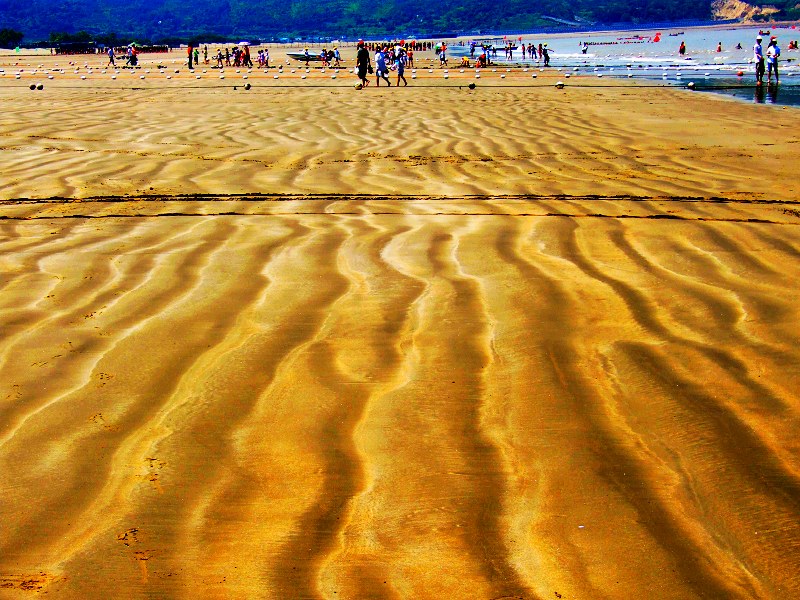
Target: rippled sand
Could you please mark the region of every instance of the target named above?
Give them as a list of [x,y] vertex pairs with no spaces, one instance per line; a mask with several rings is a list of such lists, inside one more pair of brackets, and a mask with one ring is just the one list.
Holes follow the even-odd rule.
[[[559,101],[553,90],[499,89],[470,98],[463,89],[429,88],[389,103],[377,129],[374,97],[335,87],[249,95],[202,90],[195,97],[151,90],[125,92],[136,104],[117,103],[108,89],[58,90],[38,105],[3,81],[0,96],[19,112],[2,122],[0,231],[0,598],[239,598],[790,598],[800,596],[800,357],[799,342],[800,209],[791,113],[670,91],[582,89],[592,102]],[[296,102],[337,110],[326,118],[296,112]]]

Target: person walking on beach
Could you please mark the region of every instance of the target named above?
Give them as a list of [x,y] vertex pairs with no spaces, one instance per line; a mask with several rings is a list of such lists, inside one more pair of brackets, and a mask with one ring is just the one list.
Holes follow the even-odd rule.
[[191,70],[193,69],[193,48],[191,44],[190,44],[187,51],[188,57],[188,69]]
[[549,51],[547,47],[547,44],[544,44],[541,50],[541,55],[544,61],[544,65],[545,67],[549,67],[550,62],[550,58]]
[[765,68],[763,49],[761,43],[763,38],[759,34],[753,47],[756,76],[757,85],[761,85],[763,83],[763,79]]
[[681,57],[685,56],[686,52],[686,46],[683,40],[681,43],[679,47],[679,54]]
[[369,84],[367,77],[367,73],[372,73],[372,67],[370,60],[369,52],[366,47],[363,41],[360,40],[357,45],[358,49],[356,59],[356,63],[357,73],[363,87],[367,87]]
[[199,50],[200,49],[196,48],[194,50],[194,58],[195,66],[198,66],[199,64]]
[[115,58],[114,49],[113,47],[109,47],[107,53],[109,58],[109,62],[107,66],[116,67],[115,62]]
[[381,79],[385,80],[388,86],[391,87],[391,82],[388,77],[388,69],[386,63],[386,55],[383,49],[379,47],[375,54],[376,72],[376,86],[379,87]]
[[395,59],[395,66],[397,73],[397,79],[396,86],[399,87],[401,78],[405,86],[408,85],[407,81],[404,76],[404,74],[406,59],[405,52],[401,50],[397,55]]
[[766,53],[766,61],[768,84],[771,84],[773,70],[775,75],[776,84],[779,83],[778,62],[778,58],[780,55],[780,50],[777,44],[777,37],[772,37],[769,43]]

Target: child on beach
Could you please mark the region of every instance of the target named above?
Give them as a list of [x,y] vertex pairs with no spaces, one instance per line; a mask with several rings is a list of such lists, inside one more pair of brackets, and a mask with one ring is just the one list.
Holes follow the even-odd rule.
[[391,82],[388,77],[388,71],[386,63],[386,57],[385,50],[379,47],[375,54],[376,72],[376,86],[379,87],[381,79],[387,82],[387,86],[391,87]]
[[401,78],[405,86],[408,85],[407,81],[404,76],[405,62],[405,53],[401,50],[397,55],[395,59],[395,66],[397,73],[397,79],[396,86],[399,87]]

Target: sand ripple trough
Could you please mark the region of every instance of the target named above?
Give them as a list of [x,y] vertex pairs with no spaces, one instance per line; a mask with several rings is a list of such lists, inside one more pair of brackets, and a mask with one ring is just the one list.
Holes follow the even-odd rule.
[[[800,451],[795,434],[800,423],[798,211],[794,202],[649,196],[160,196],[0,202],[0,423],[0,598],[25,598],[38,589],[60,598],[128,597],[461,598],[786,598],[800,596]],[[447,151],[474,152],[467,144]]]

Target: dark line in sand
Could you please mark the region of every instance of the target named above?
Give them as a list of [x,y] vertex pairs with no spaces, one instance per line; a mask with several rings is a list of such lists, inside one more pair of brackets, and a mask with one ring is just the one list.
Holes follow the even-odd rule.
[[[800,222],[795,223],[753,218],[717,218],[703,217],[691,218],[675,215],[656,214],[652,215],[618,215],[551,213],[538,214],[530,213],[477,213],[467,212],[405,213],[382,211],[368,213],[373,216],[422,217],[457,216],[506,217],[518,218],[525,217],[539,218],[552,217],[568,218],[572,219],[581,218],[668,220],[691,222],[711,222],[765,224],[789,226],[799,226]],[[252,217],[295,217],[304,215],[337,216],[364,216],[364,212],[354,211],[331,212],[307,211],[306,212],[272,213],[224,212],[216,213],[180,213],[176,212],[145,214],[120,214],[90,215],[86,214],[39,216],[16,216],[0,215],[0,221],[18,221],[88,219],[135,219],[169,217],[201,217],[205,218],[233,216]]]
[[362,200],[367,201],[390,200],[401,202],[470,200],[475,201],[520,200],[526,201],[546,200],[641,202],[663,201],[667,202],[753,204],[779,204],[800,205],[800,200],[776,199],[741,199],[716,196],[707,197],[699,196],[635,196],[627,194],[613,195],[586,194],[582,195],[556,194],[482,194],[434,195],[425,194],[411,195],[395,194],[321,193],[289,194],[281,193],[257,193],[227,194],[204,193],[167,195],[161,194],[91,196],[84,198],[73,198],[58,196],[42,198],[30,198],[24,197],[0,200],[0,206],[22,204],[85,204],[95,202],[128,202],[132,201],[147,202],[163,201],[180,202],[206,200],[237,202],[272,202],[317,200],[344,201]]

